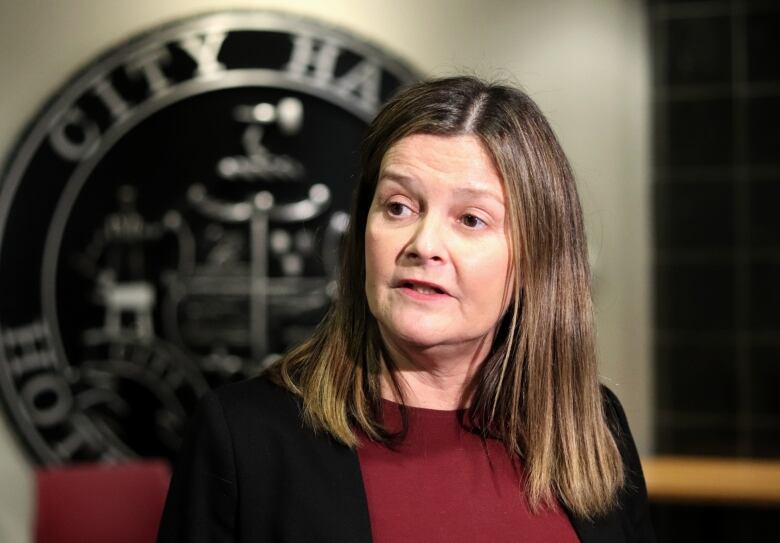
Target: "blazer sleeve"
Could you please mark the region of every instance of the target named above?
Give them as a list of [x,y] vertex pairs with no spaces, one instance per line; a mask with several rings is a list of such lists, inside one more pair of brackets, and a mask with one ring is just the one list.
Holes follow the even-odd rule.
[[218,396],[212,391],[204,396],[190,421],[174,470],[157,538],[157,543],[225,543],[234,541],[237,487],[233,447],[230,431]]
[[650,517],[646,485],[638,453],[628,425],[624,410],[615,394],[606,387],[602,386],[605,410],[608,422],[619,447],[625,471],[625,482],[619,496],[620,515],[624,529],[629,541],[640,543],[650,543],[656,541]]

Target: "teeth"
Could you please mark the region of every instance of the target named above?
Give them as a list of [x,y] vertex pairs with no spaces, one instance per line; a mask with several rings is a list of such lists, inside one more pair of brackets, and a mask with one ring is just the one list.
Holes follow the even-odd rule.
[[428,294],[433,294],[440,293],[440,291],[436,289],[422,285],[416,284],[409,284],[408,286],[414,290],[421,293]]

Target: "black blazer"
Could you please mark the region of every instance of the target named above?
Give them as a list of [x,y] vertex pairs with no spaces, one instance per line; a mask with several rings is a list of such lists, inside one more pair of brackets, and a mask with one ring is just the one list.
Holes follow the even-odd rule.
[[[206,395],[193,417],[174,472],[158,536],[158,543],[253,542],[371,542],[371,531],[365,494],[356,451],[338,443],[324,433],[316,434],[302,425],[298,401],[294,395],[260,377],[223,387]],[[617,436],[627,473],[627,482],[619,497],[619,506],[603,518],[590,522],[568,515],[582,543],[652,542],[654,538],[649,518],[645,485],[638,456],[620,403],[611,391],[603,387],[605,405],[613,432]]]

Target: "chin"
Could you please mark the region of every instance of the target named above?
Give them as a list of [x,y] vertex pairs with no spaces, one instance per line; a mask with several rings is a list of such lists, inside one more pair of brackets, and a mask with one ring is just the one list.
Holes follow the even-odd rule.
[[392,326],[382,326],[383,330],[383,336],[388,340],[395,342],[400,342],[406,345],[422,348],[434,347],[438,345],[456,343],[459,339],[453,336],[447,327],[427,325],[423,322],[417,321],[407,323],[396,323]]

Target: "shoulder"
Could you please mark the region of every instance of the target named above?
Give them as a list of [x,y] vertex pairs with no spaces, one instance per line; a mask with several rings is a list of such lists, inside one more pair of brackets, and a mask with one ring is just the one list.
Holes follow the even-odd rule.
[[654,541],[653,529],[650,523],[646,486],[639,455],[634,442],[624,410],[616,394],[605,385],[601,385],[602,404],[605,417],[618,447],[623,464],[625,477],[623,486],[618,493],[617,513],[624,527],[626,533],[631,534],[630,541]]
[[294,394],[271,381],[266,375],[263,374],[241,381],[224,385],[214,390],[213,393],[223,405],[228,406],[232,409],[243,410],[247,409],[264,411],[270,409],[275,412],[280,409],[285,410],[297,410],[298,402]]
[[263,374],[246,380],[221,386],[208,394],[201,402],[207,406],[212,405],[212,409],[217,408],[221,411],[228,425],[237,431],[248,428],[278,429],[285,427],[291,427],[295,428],[300,426],[300,401],[294,394],[274,383]]
[[189,420],[180,452],[180,458],[193,458],[202,457],[211,461],[218,459],[224,469],[211,471],[228,472],[233,470],[232,464],[241,451],[252,449],[251,445],[261,439],[265,442],[286,440],[301,429],[298,401],[290,392],[274,384],[262,375],[251,379],[222,386],[206,393],[199,401]]
[[629,489],[639,486],[644,489],[644,479],[642,473],[640,460],[623,407],[616,394],[607,386],[602,384],[601,389],[603,410],[608,426],[614,437],[622,458],[626,477],[626,484]]
[[630,438],[630,432],[628,422],[624,410],[620,401],[615,393],[610,388],[603,384],[600,385],[602,401],[602,407],[608,423],[613,434],[618,440],[622,440],[626,438]]
[[625,467],[633,473],[627,473],[629,481],[635,475],[636,470],[644,486],[644,482],[641,473],[641,468],[639,456],[631,433],[629,425],[623,406],[615,393],[605,385],[601,384],[602,407],[607,423],[619,449]]

